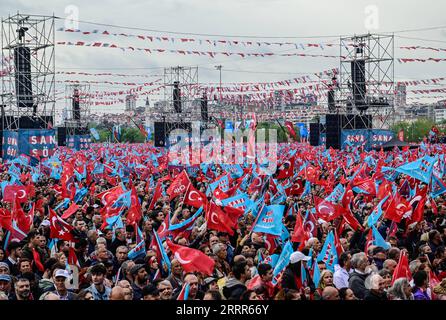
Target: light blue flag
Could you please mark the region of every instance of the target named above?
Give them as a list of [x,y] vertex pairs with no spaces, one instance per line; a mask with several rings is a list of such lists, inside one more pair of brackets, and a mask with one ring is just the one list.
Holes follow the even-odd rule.
[[305,183],[304,190],[300,197],[301,199],[309,195],[311,191],[311,183],[307,180]]
[[375,208],[370,215],[368,219],[368,226],[371,227],[376,224],[378,220],[379,220],[383,213],[382,206],[386,201],[389,197],[389,195],[388,195],[383,199],[381,200]]
[[66,207],[67,209],[70,203],[70,198],[65,198],[62,202],[57,205],[54,209],[56,211],[61,208],[65,209]]
[[434,165],[438,159],[437,155],[436,157],[431,157],[427,155],[417,160],[406,164],[405,164],[395,169],[396,172],[402,173],[412,177],[421,181],[429,185],[431,179]]
[[[260,262],[260,260],[259,259],[259,263],[266,263],[271,265],[273,269],[276,265],[278,261],[280,256],[277,254],[273,254],[271,255],[270,255]],[[260,251],[259,252],[260,254]]]
[[327,236],[321,251],[317,257],[317,261],[324,261],[327,267],[330,271],[334,272],[334,266],[337,264],[338,260],[336,248],[334,234],[331,230]]
[[320,278],[320,270],[318,264],[319,263],[314,263],[314,269],[313,278],[313,282],[316,288],[319,286]]
[[169,226],[168,230],[171,231],[183,228],[184,227],[195,221],[199,215],[203,212],[203,207],[200,207],[194,215],[189,218],[185,220],[180,223],[174,224],[169,224]]
[[133,260],[137,259],[138,257],[142,257],[146,255],[145,247],[145,243],[142,232],[141,231],[139,227],[137,225],[136,240],[136,246],[128,252],[128,259]]
[[229,206],[234,208],[238,208],[244,210],[246,214],[249,207],[250,209],[254,203],[255,202],[251,200],[246,193],[239,193],[235,195],[235,196],[221,200],[223,206]]
[[335,203],[341,200],[344,195],[345,191],[345,189],[342,184],[339,183],[333,190],[331,194],[327,197],[324,199],[329,202]]
[[252,230],[255,232],[260,232],[274,235],[279,236],[282,232],[282,219],[285,207],[284,205],[272,205],[268,206],[264,206],[262,211],[257,218],[257,222]]
[[100,139],[99,135],[96,129],[94,128],[90,128],[90,132],[94,138],[95,140],[99,141]]
[[278,279],[280,275],[285,269],[289,263],[291,254],[293,253],[293,249],[291,243],[288,241],[283,248],[279,258],[275,266],[273,271],[273,275],[272,284],[275,285],[278,283]]
[[439,178],[434,174],[432,177],[431,194],[432,197],[435,198],[445,193],[446,191],[446,184],[441,180],[443,179]]
[[386,250],[391,248],[390,244],[386,242],[378,231],[375,227],[376,226],[372,226],[372,233],[374,241],[373,240],[374,245],[384,248]]
[[125,192],[118,197],[112,205],[112,208],[125,208],[123,207],[130,208],[131,206],[131,190]]

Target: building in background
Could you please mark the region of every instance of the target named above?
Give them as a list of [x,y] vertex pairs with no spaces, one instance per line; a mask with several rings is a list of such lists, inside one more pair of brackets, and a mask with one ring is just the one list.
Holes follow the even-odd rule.
[[136,107],[136,95],[132,94],[130,94],[125,97],[125,110],[126,112],[131,111],[135,111]]

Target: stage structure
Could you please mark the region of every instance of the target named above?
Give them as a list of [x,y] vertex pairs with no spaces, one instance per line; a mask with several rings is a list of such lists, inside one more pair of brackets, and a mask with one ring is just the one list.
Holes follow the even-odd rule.
[[54,16],[29,15],[17,13],[2,20],[1,42],[2,46],[2,63],[1,70],[9,70],[1,79],[2,87],[2,130],[31,129],[45,129],[53,127],[55,110],[55,49]]
[[55,49],[54,16],[29,15],[17,13],[2,19],[1,38],[1,68],[3,76],[1,78],[1,117],[2,153],[3,159],[13,159],[22,154],[39,159],[50,157],[54,152],[56,145],[56,136],[53,128],[55,111]]
[[[394,117],[394,35],[366,34],[340,38],[340,62],[339,89],[335,91],[334,108],[330,108],[329,113],[345,114],[359,115],[356,117],[350,117],[356,121],[364,120],[362,127],[377,128],[389,128]],[[347,121],[345,124],[345,128],[354,126]],[[373,117],[373,127],[369,122],[369,116]]]
[[69,84],[65,86],[65,97],[66,101],[64,113],[64,123],[67,131],[67,135],[70,136],[81,134],[88,134],[88,125],[87,120],[90,113],[91,99],[90,84]]
[[198,83],[198,67],[187,67],[177,66],[177,67],[164,68],[164,101],[165,101],[162,113],[165,121],[178,122],[182,122],[199,121],[201,116],[200,103],[202,96]]

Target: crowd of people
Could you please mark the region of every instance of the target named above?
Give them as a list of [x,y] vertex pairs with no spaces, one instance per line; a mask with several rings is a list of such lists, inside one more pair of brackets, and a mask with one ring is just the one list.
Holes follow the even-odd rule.
[[[279,146],[278,170],[272,175],[261,174],[260,167],[246,163],[235,165],[204,163],[192,166],[170,165],[166,151],[144,144],[92,145],[89,150],[76,151],[59,147],[52,157],[35,163],[25,156],[12,160],[3,160],[0,166],[1,189],[0,214],[0,300],[383,300],[446,300],[446,203],[442,190],[445,146],[428,144],[423,150],[363,151],[346,152],[298,143],[286,143]],[[429,183],[414,175],[382,169],[395,168],[428,156],[434,156],[437,161],[428,164]],[[270,233],[259,223],[270,223],[279,228],[279,233]],[[268,216],[265,208],[280,209],[280,218]],[[225,205],[233,198],[233,206]]]

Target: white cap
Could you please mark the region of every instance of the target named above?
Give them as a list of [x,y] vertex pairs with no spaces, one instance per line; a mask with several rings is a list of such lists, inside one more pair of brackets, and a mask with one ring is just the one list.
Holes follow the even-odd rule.
[[66,270],[62,269],[58,269],[55,273],[55,276],[53,277],[62,277],[69,278],[69,274]]
[[40,225],[43,226],[50,226],[50,221],[48,220],[43,220]]
[[294,252],[293,252],[290,257],[290,263],[294,264],[302,260],[307,261],[308,261],[312,258],[308,256],[305,256],[302,252],[298,251]]
[[99,206],[97,204],[93,204],[92,208],[93,207],[94,208],[98,208]]

